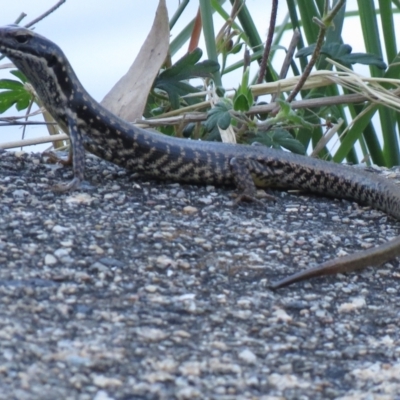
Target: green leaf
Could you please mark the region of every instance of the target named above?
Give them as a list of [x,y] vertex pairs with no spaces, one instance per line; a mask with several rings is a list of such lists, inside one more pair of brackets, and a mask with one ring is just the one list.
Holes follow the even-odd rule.
[[245,112],[249,110],[251,106],[251,104],[249,104],[247,97],[243,94],[238,94],[238,93],[234,96],[233,105],[235,111],[240,111]]
[[268,147],[272,147],[272,139],[269,134],[259,134],[252,140],[251,144],[254,145],[260,145],[260,144],[264,145]]
[[[340,56],[346,55],[351,53],[352,49],[350,45],[339,43],[327,43],[322,46],[321,50],[321,54],[327,55],[331,58],[342,57]],[[315,43],[309,46],[305,47],[296,53],[296,57],[303,57],[311,55],[314,51],[316,46]]]
[[0,80],[0,89],[7,89],[0,92],[0,113],[4,112],[10,108],[15,104],[18,111],[22,110],[28,107],[32,99],[32,94],[27,91],[22,83],[18,81],[6,79],[2,79],[4,80]]
[[192,135],[195,129],[196,125],[196,123],[190,123],[186,125],[182,131],[182,133],[183,137],[188,138],[190,138]]
[[285,122],[293,125],[297,125],[307,129],[313,130],[314,126],[308,122],[302,117],[300,113],[296,113],[291,107],[289,103],[279,98],[275,101],[280,105],[280,109],[277,115],[274,117],[267,119],[265,122],[270,125],[274,125]]
[[163,114],[165,112],[165,108],[161,106],[157,106],[159,107],[156,107],[150,110],[151,115],[156,116]]
[[2,80],[0,80],[0,89],[17,90],[21,91],[20,90],[22,89],[25,90],[23,84],[20,82],[14,80],[4,79]]
[[21,97],[16,103],[16,107],[18,111],[24,110],[24,109],[28,108],[29,105],[32,99],[31,100],[31,96],[21,96]]
[[226,113],[222,113],[220,117],[218,119],[218,127],[224,130],[228,129],[231,123],[231,116],[229,112],[224,112]]
[[254,98],[251,90],[249,86],[249,77],[250,69],[248,66],[243,73],[242,77],[242,81],[236,93],[235,94],[233,104],[234,102],[234,109],[237,111],[248,111],[253,104]]
[[[186,95],[190,93],[197,93],[201,91],[187,83],[178,81],[176,82],[170,81],[166,81],[159,84],[158,89],[164,90],[168,94],[169,100],[173,109],[178,109],[180,104],[180,97]],[[192,97],[192,98],[186,100],[187,103],[190,104],[201,101],[201,100]]]
[[27,83],[28,81],[24,74],[20,71],[18,70],[13,70],[9,72],[18,78],[24,83]]
[[377,56],[373,54],[365,53],[353,53],[336,59],[343,64],[357,64],[355,63],[366,65],[373,65],[379,68],[380,69],[385,70],[387,67],[386,63],[382,60],[382,58]]
[[[342,64],[348,65],[353,64],[374,65],[381,69],[386,69],[387,65],[383,61],[381,57],[377,55],[368,53],[352,53],[352,48],[350,45],[338,43],[328,43],[323,45],[321,49],[321,53],[338,62]],[[309,46],[302,49],[296,53],[296,57],[305,57],[311,55],[315,49],[315,43]]]
[[302,143],[296,139],[285,129],[278,128],[266,133],[260,133],[256,136],[252,142],[253,145],[260,144],[278,149],[284,148],[292,152],[299,154],[306,154],[306,150]]
[[176,64],[162,72],[157,79],[163,79],[172,78],[175,80],[187,80],[198,77],[211,78],[214,73],[219,70],[219,64],[214,62],[210,60],[205,60],[201,62],[195,63],[190,63],[191,59],[188,57],[185,61],[185,63],[177,67]]
[[280,115],[285,118],[288,118],[291,112],[292,112],[291,105],[287,102],[279,98],[277,98],[276,102],[279,104],[280,108],[278,115]]
[[200,48],[196,48],[193,52],[186,54],[173,65],[169,68],[160,73],[159,78],[166,78],[173,77],[180,80],[189,79],[191,75],[187,75],[186,68],[189,68],[197,63],[200,59],[202,55],[202,51]]
[[216,128],[218,127],[224,130],[228,128],[231,122],[231,116],[229,111],[233,108],[228,100],[222,100],[216,104],[215,107],[209,110],[207,115],[207,119],[203,124],[208,132],[212,132]]
[[26,93],[19,92],[13,91],[5,91],[0,93],[0,113],[4,112],[10,108],[15,104],[18,111],[27,108],[31,100],[31,96]]
[[247,112],[253,104],[254,98],[251,90],[249,87],[249,68],[246,68],[243,74],[242,78],[242,82],[235,94],[233,100],[233,107],[235,111]]
[[282,147],[292,152],[299,154],[305,154],[306,150],[302,143],[295,139],[287,130],[278,128],[272,131],[271,140],[272,138],[272,146],[276,148],[280,148]]
[[242,49],[244,43],[242,42],[238,42],[240,43],[235,44],[232,49],[231,49],[229,53],[231,54],[235,54],[239,53]]
[[[187,54],[179,60],[172,66],[159,74],[154,83],[154,88],[162,90],[167,93],[172,107],[175,109],[179,108],[180,97],[190,93],[195,93],[201,91],[188,83],[181,81],[186,81],[193,78],[204,78],[208,77],[211,78],[215,72],[219,70],[219,64],[210,60],[206,60],[202,62],[198,62],[202,55],[202,51],[200,49],[196,49],[191,53]],[[186,102],[192,104],[201,100],[192,98]]]

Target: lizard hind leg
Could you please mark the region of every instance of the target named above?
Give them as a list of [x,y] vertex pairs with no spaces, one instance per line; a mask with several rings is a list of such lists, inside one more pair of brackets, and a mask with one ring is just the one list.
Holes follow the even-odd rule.
[[[257,190],[253,174],[257,172],[257,170],[264,169],[263,166],[254,160],[240,159],[234,157],[230,159],[230,166],[235,185],[239,192],[238,196],[235,201],[238,205],[239,202],[246,201],[253,202],[264,205],[257,197]],[[277,199],[273,196],[265,193],[264,197],[268,198],[267,199],[275,202]]]

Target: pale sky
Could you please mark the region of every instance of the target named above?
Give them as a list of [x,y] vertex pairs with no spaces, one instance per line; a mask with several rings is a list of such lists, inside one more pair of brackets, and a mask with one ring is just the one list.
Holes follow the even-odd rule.
[[[158,4],[158,0],[141,1],[137,0],[102,0],[68,0],[57,11],[37,25],[36,31],[52,40],[60,46],[69,59],[78,76],[88,91],[97,99],[101,99],[118,79],[127,71],[151,27],[153,18]],[[28,22],[55,4],[56,0],[19,0],[9,3],[0,13],[0,25],[6,25],[12,23],[22,10],[29,15],[21,24]],[[263,18],[269,18],[269,8],[265,5],[270,2],[263,0],[248,0],[248,6],[252,15],[260,21],[255,21],[260,28],[262,37],[267,30],[268,22],[263,22]],[[179,32],[181,28],[195,16],[199,1],[191,0],[179,24],[172,34]],[[167,6],[171,17],[178,5],[178,0],[167,0]]]
[[[80,80],[91,95],[99,102],[111,88],[128,69],[137,54],[151,27],[158,0],[141,1],[137,0],[120,0],[116,1],[104,0],[68,0],[59,9],[37,25],[36,31],[52,40],[60,46],[69,59]],[[21,12],[28,14],[21,24],[27,23],[41,14],[55,4],[56,0],[18,0],[7,2],[7,6],[2,8],[0,16],[0,25],[6,25],[14,22]],[[268,26],[270,1],[264,0],[247,0],[247,5],[262,38],[265,39]],[[172,36],[180,31],[183,26],[195,16],[199,1],[192,0],[176,28],[172,32]],[[355,51],[361,51],[357,39],[360,35],[358,27],[353,24],[346,28],[351,30],[347,42],[353,46]],[[0,128],[0,141],[18,140],[20,134],[18,129]],[[28,137],[45,135],[46,131],[38,127],[29,127]],[[178,5],[178,0],[167,0],[167,6],[171,17]],[[279,10],[278,21],[281,21],[286,12],[285,2],[281,0]],[[233,78],[233,82],[223,82],[236,87],[240,82]],[[0,71],[0,78],[10,77],[8,72]],[[291,38],[288,36],[286,46]],[[16,115],[15,108],[11,114]],[[355,3],[351,0],[347,3]]]

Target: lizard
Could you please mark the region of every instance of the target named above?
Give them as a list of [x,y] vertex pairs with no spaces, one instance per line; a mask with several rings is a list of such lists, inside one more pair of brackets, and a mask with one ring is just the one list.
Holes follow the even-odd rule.
[[[62,50],[53,42],[31,30],[14,25],[0,27],[0,53],[8,57],[26,77],[35,90],[41,102],[70,139],[72,154],[73,178],[70,182],[57,185],[56,190],[63,192],[78,189],[84,180],[85,150],[103,159],[150,178],[188,183],[235,186],[239,193],[238,200],[256,200],[257,188],[295,189],[337,198],[353,200],[383,211],[400,221],[400,188],[393,182],[378,175],[352,167],[262,146],[254,146],[203,141],[172,137],[138,127],[114,115],[91,97],[81,84]],[[345,272],[382,264],[400,255],[400,235],[392,240],[369,249],[329,260],[315,267],[297,273],[270,285],[273,290],[309,278]]]

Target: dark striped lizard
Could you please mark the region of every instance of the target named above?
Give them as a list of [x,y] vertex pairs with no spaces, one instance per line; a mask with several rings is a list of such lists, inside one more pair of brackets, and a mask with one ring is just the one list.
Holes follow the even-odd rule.
[[[74,176],[71,182],[57,186],[57,191],[77,190],[84,178],[84,159],[86,150],[101,158],[152,178],[190,183],[235,186],[240,194],[240,199],[256,199],[256,187],[265,188],[295,189],[340,198],[353,200],[383,211],[400,221],[400,189],[396,184],[375,174],[350,167],[260,146],[251,146],[199,141],[170,137],[136,127],[111,113],[92,98],[82,86],[61,49],[51,41],[27,29],[12,25],[0,28],[0,52],[5,55],[25,74],[45,107],[61,127],[70,137]],[[312,268],[298,273],[271,285],[273,289],[308,278],[351,271],[369,266],[385,263],[400,254],[400,235],[391,241],[360,252],[331,260]]]

